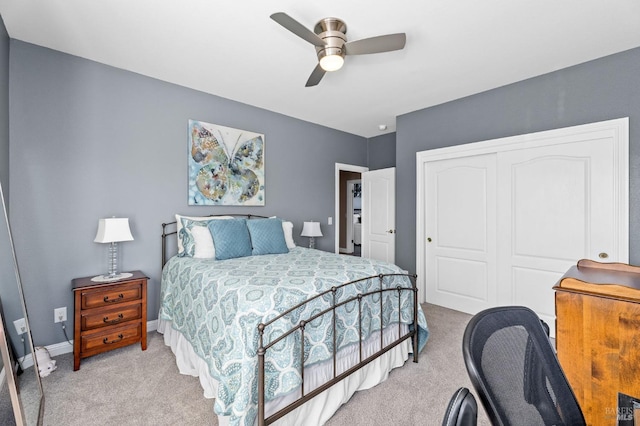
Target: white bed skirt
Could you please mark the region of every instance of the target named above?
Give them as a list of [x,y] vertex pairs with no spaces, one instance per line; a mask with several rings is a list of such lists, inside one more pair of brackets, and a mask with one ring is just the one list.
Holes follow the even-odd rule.
[[[386,380],[390,371],[404,364],[412,350],[410,338],[403,342],[333,386],[277,421],[276,425],[283,426],[324,424],[356,391],[370,388]],[[206,398],[215,398],[217,394],[218,382],[210,376],[207,363],[195,353],[192,346],[182,334],[171,327],[171,322],[159,319],[157,330],[164,335],[164,343],[171,348],[176,357],[176,362],[180,373],[198,377]],[[305,368],[305,392],[314,389],[332,377],[332,361]],[[339,352],[337,365],[338,373],[358,362],[358,349],[356,345],[348,350]],[[265,409],[267,417],[299,397],[299,391],[267,402]],[[379,332],[368,338],[363,346],[363,357],[365,358],[375,352],[379,347]],[[397,324],[386,329],[383,334],[385,345],[399,337]],[[229,425],[229,418],[225,416],[218,416],[219,426]],[[401,333],[407,333],[406,325],[402,325]]]

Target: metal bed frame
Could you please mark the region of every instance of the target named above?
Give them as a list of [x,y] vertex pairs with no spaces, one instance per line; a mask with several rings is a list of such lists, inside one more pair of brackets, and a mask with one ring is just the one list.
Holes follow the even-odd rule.
[[[412,337],[413,355],[413,362],[418,363],[418,303],[416,279],[416,274],[381,274],[362,278],[335,286],[308,299],[287,310],[269,321],[258,324],[259,340],[259,346],[257,351],[258,361],[258,415],[257,422],[259,426],[263,426],[271,424],[368,364],[406,340]],[[300,358],[300,374],[301,378],[300,397],[265,419],[265,359],[269,349],[295,332],[299,332],[301,345]],[[304,363],[305,345],[304,334],[306,325],[325,315],[330,315],[333,328],[332,356],[333,368],[333,378],[305,394],[304,385]],[[336,309],[340,307],[354,302],[358,304],[359,334],[359,347],[358,356],[359,362],[339,374],[337,373],[336,316]],[[362,312],[362,300],[367,297],[373,297],[379,294],[380,310],[380,349],[368,357],[363,359]],[[307,318],[303,319],[280,335],[273,338],[269,343],[265,344],[263,340],[264,335],[269,326],[307,304],[330,293],[332,304],[327,308]],[[385,346],[383,340],[384,321],[382,308],[383,302],[383,294],[387,292],[397,292],[398,302],[398,338]],[[338,290],[350,286],[355,286],[370,279],[378,279],[379,285],[377,289],[365,293],[361,293],[336,303],[336,294]],[[401,327],[401,301],[402,293],[413,293],[413,327],[408,327],[408,331],[403,334]],[[168,227],[176,224],[176,221],[162,224],[162,267],[167,262],[167,253],[166,236],[175,235],[177,231],[167,232]],[[384,288],[383,284],[385,277],[405,276],[409,278],[410,285],[405,287],[399,285],[394,288]],[[230,216],[250,218],[267,218],[264,216],[245,214],[231,214],[227,215],[212,215],[208,217]]]

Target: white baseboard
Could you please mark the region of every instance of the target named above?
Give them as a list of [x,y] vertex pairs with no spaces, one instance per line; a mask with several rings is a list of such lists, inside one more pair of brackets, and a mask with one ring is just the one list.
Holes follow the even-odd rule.
[[[49,353],[50,357],[54,357],[68,353],[73,353],[73,340],[70,340],[70,342],[65,341],[58,343],[50,345],[45,346]],[[33,356],[27,356],[19,359],[23,369],[33,366]],[[147,321],[147,332],[153,331],[157,330],[157,326],[158,322],[157,320]],[[4,368],[0,374],[0,382],[4,381]]]

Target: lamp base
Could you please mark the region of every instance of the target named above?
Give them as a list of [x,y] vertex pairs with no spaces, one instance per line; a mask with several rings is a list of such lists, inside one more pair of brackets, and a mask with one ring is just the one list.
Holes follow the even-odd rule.
[[134,274],[130,273],[119,273],[113,276],[107,275],[101,275],[91,278],[92,283],[93,282],[107,282],[116,281],[130,277]]

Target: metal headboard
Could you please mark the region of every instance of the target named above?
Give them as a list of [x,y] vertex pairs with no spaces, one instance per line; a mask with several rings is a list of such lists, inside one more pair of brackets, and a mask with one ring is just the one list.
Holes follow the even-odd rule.
[[[177,234],[177,222],[175,221],[166,223],[162,223],[162,247],[161,268],[163,268],[167,261],[169,257],[167,253],[167,237]],[[201,217],[226,217],[230,216],[235,217],[241,217],[249,219],[260,218],[269,218],[265,216],[249,214],[235,214],[222,214],[203,216]]]

